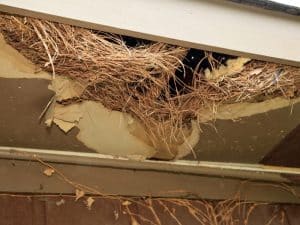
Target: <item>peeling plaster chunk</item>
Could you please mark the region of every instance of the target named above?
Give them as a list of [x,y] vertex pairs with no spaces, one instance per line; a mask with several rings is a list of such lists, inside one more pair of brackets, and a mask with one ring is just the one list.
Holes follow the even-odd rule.
[[[138,156],[144,158],[152,157],[157,151],[150,145],[131,134],[129,127],[133,120],[133,118],[126,114],[121,112],[108,110],[100,103],[89,101],[84,102],[65,106],[54,102],[55,106],[50,109],[46,116],[46,125],[51,125],[52,122],[56,124],[60,129],[66,133],[70,131],[74,126],[78,127],[79,131],[77,138],[88,147],[100,153],[121,156]],[[137,126],[138,132],[142,133],[145,132],[142,126]]]
[[73,127],[75,127],[76,124],[71,122],[67,122],[59,119],[55,119],[54,117],[53,121],[60,129],[66,133],[70,131]]
[[51,84],[48,88],[56,92],[56,100],[59,101],[65,100],[80,96],[84,90],[84,86],[78,82],[74,81],[71,80],[65,77],[60,76],[56,76],[53,80]]
[[228,104],[217,107],[216,113],[212,112],[216,110],[210,109],[202,110],[201,115],[200,122],[205,122],[210,121],[215,119],[226,120],[232,120],[239,119],[245,117],[249,117],[258,114],[260,114],[286,107],[292,107],[292,105],[300,102],[300,97],[293,99],[288,99],[281,97],[277,97],[272,99],[257,103],[246,103],[248,102],[240,103]]
[[67,106],[65,106],[55,103],[54,102],[55,106],[51,108],[52,112],[48,112],[48,117],[46,116],[47,117],[45,123],[47,126],[51,126],[52,122],[54,122],[60,129],[66,133],[70,131],[79,121],[82,117],[83,115],[80,108],[80,105],[76,104]]
[[[100,153],[116,155],[120,156],[137,155],[141,155],[147,158],[153,156],[156,151],[154,148],[131,134],[128,128],[128,123],[133,120],[129,115],[116,111],[111,111],[107,109],[99,103],[88,101],[81,104],[83,115],[78,124],[80,131],[77,136],[78,139],[83,142],[86,146],[95,150]],[[139,132],[145,132],[142,128]]]

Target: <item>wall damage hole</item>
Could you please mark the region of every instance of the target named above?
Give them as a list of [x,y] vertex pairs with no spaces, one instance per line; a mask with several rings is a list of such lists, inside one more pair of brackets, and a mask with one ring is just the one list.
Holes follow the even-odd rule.
[[[60,111],[62,106],[82,105],[89,101],[97,102],[107,109],[124,113],[130,116],[134,122],[129,122],[130,132],[158,151],[153,157],[168,159],[183,155],[192,151],[199,137],[201,123],[212,122],[221,107],[233,104],[262,102],[277,97],[292,99],[297,98],[299,93],[300,73],[300,68],[296,67],[218,53],[188,48],[112,34],[82,28],[33,18],[0,14],[0,31],[7,42],[37,66],[48,72],[53,74],[52,86],[58,98],[55,102]],[[68,125],[68,129],[78,125],[84,116],[71,119],[63,117],[63,123]],[[133,126],[143,127],[142,136],[134,131]]]

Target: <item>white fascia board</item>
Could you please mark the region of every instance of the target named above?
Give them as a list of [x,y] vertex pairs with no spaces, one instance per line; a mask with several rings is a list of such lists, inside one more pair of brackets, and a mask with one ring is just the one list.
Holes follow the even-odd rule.
[[96,0],[53,0],[49,1],[31,0],[0,0],[0,11],[47,19],[59,22],[126,35],[190,47],[238,55],[244,55],[259,59],[296,65],[300,66],[300,17],[292,16],[242,5],[225,1],[211,0],[126,0]]

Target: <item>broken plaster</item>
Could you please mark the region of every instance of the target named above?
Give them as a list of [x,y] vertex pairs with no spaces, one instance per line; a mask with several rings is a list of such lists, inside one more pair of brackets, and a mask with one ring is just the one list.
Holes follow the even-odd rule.
[[[199,140],[200,134],[197,122],[193,120],[190,130],[182,142],[174,145],[172,151],[168,152],[166,147],[160,146],[166,154],[158,154],[159,149],[155,149],[148,139],[143,126],[127,114],[116,111],[111,111],[105,108],[102,104],[90,101],[86,101],[66,106],[61,105],[54,101],[48,110],[46,117],[46,125],[51,126],[53,122],[58,126],[66,133],[76,126],[80,129],[77,138],[88,147],[100,153],[113,155],[126,156],[138,156],[141,158],[146,158],[154,156],[166,158],[182,157],[189,153]],[[222,105],[218,107],[217,114],[214,110],[208,109],[203,113],[200,122],[205,122],[217,119],[227,120],[250,116],[255,114],[262,113],[289,106],[293,103],[300,102],[300,98],[291,101],[283,98],[277,98],[258,103],[239,103],[227,105]],[[6,78],[19,78],[44,79],[51,80],[52,76],[49,74],[40,70],[33,64],[5,42],[0,34],[0,76]],[[49,87],[52,90],[56,92],[56,100],[62,100],[77,97],[81,94],[84,88],[80,85],[62,76],[57,76]],[[246,61],[241,61],[237,67],[238,69]]]
[[51,75],[46,72],[45,72],[38,68],[11,46],[6,43],[2,35],[0,33],[0,76],[4,78],[32,78],[45,79],[49,80],[51,79]]

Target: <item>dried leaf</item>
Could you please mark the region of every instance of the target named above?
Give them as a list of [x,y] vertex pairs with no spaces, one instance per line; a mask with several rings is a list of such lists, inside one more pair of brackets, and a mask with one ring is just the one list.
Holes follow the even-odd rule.
[[85,192],[81,190],[77,189],[75,191],[76,197],[75,201],[79,200],[81,198],[85,195]]
[[64,199],[60,199],[62,200],[56,202],[57,207],[58,206],[62,206],[61,205],[65,204],[65,200]]
[[91,208],[95,200],[91,197],[88,197],[86,201],[86,205],[89,210],[91,210]]
[[118,220],[119,216],[119,213],[115,210],[114,209],[114,214],[115,220]]
[[128,206],[132,204],[130,201],[126,200],[127,201],[123,201],[122,204],[124,206]]
[[47,167],[49,168],[46,168],[43,172],[45,175],[51,177],[49,176],[53,176],[51,175],[56,171],[54,169]]

